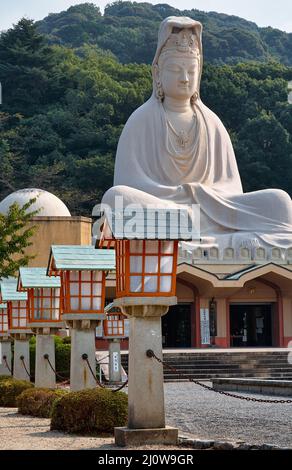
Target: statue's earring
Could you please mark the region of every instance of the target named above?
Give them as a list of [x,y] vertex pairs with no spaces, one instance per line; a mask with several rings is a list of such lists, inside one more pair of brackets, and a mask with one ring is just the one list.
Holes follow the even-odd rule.
[[191,98],[191,103],[193,106],[198,99],[199,95],[200,94],[196,91],[195,91]]
[[157,81],[156,82],[156,95],[157,99],[158,99],[162,102],[164,99],[164,90],[163,92],[162,84],[160,80],[159,80]]

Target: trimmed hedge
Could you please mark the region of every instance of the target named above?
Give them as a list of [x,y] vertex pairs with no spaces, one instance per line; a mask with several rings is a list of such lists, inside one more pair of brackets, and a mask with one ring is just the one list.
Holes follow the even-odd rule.
[[70,393],[66,390],[57,389],[37,388],[32,389],[28,389],[22,392],[17,398],[18,413],[25,415],[30,415],[38,417],[47,418],[51,417],[52,408],[54,403],[68,393]]
[[12,377],[8,377],[5,379],[1,379],[0,384],[0,406],[7,407],[17,407],[16,399],[24,390],[33,388],[34,387],[32,383],[26,381],[13,379]]
[[126,394],[122,392],[112,392],[111,390],[100,388],[88,389],[77,392],[71,392],[56,402],[54,403],[51,418],[51,430],[58,430],[70,433],[79,433],[89,435],[97,435],[103,433],[113,433],[114,427],[121,426],[125,426],[127,422],[128,398]]

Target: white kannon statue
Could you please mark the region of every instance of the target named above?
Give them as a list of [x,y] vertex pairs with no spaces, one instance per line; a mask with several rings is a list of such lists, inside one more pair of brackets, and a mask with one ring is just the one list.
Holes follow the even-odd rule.
[[248,247],[257,246],[286,248],[292,245],[292,208],[291,199],[286,192],[276,189],[267,189],[244,194],[232,145],[228,133],[219,118],[203,104],[200,98],[200,85],[202,70],[202,25],[195,20],[185,17],[169,17],[162,22],[159,30],[157,50],[152,64],[153,84],[153,93],[150,99],[131,115],[124,128],[118,144],[115,167],[114,187],[105,193],[103,202],[114,206],[114,196],[123,196],[126,203],[137,203],[163,205],[199,204],[201,216],[201,240],[203,246],[216,245],[220,248],[231,247],[237,249],[242,246]]

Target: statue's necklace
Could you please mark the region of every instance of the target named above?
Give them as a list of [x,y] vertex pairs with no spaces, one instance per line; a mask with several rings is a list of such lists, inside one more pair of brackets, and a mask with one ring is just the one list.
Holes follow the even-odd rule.
[[194,114],[193,116],[192,123],[190,128],[189,131],[181,130],[183,131],[176,131],[175,129],[168,118],[166,120],[168,126],[171,131],[172,131],[176,138],[176,142],[179,147],[183,150],[185,150],[187,146],[190,142],[190,135],[195,125],[195,122],[196,118]]

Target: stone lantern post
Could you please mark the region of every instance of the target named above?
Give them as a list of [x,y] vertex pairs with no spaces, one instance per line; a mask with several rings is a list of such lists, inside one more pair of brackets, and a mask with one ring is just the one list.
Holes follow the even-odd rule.
[[163,230],[159,230],[158,221],[166,220],[166,214],[164,209],[159,209],[156,222],[147,225],[145,210],[135,209],[135,233],[129,233],[126,228],[130,225],[125,211],[107,213],[99,246],[115,246],[116,254],[116,298],[112,304],[121,308],[122,312],[130,319],[129,358],[129,382],[128,389],[129,405],[128,426],[124,428],[115,428],[115,441],[118,446],[148,444],[177,444],[178,430],[174,428],[166,427],[165,420],[163,378],[163,365],[147,355],[147,350],[152,350],[158,358],[162,360],[162,348],[161,317],[167,313],[170,306],[178,303],[175,295],[176,287],[176,272],[178,249],[178,227],[173,226],[166,221]]
[[121,339],[125,338],[125,316],[121,312],[119,308],[115,308],[112,303],[105,307],[105,313],[107,313],[106,319],[103,322],[103,338],[108,340],[109,344],[109,382],[112,384],[117,384],[122,382],[122,373],[121,358],[120,343]]

